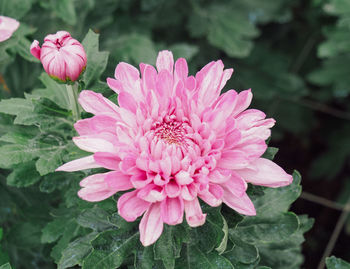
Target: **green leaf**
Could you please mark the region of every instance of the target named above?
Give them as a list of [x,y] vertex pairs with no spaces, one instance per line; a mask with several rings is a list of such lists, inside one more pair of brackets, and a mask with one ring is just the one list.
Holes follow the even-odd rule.
[[39,173],[41,176],[46,175],[55,171],[62,163],[62,156],[66,149],[62,148],[57,148],[57,150],[52,151],[41,154],[39,159],[38,160],[35,165],[36,169]]
[[236,229],[230,229],[229,232],[231,236],[237,236],[243,240],[249,243],[254,244],[261,242],[277,242],[285,239],[292,235],[299,227],[299,222],[298,218],[295,214],[290,212],[278,215],[267,216],[269,217],[259,215],[252,217],[248,217],[238,224]]
[[220,255],[215,251],[208,253],[203,252],[195,245],[189,245],[182,248],[181,254],[181,258],[176,261],[175,269],[204,269],[202,268],[211,269],[234,269],[233,265],[225,257]]
[[0,269],[12,269],[11,265],[8,263],[2,265],[1,264]]
[[64,231],[63,226],[64,228],[67,222],[67,219],[62,218],[58,218],[47,224],[42,231],[41,242],[44,243],[51,243],[57,241],[59,237],[63,235]]
[[293,183],[289,186],[277,188],[264,188],[264,195],[260,196],[254,200],[254,204],[257,212],[257,216],[264,217],[270,217],[278,215],[282,212],[286,212],[289,208],[292,203],[300,196],[301,192],[301,185],[300,187],[301,176],[299,172],[295,171],[293,173]]
[[181,225],[171,226],[165,225],[164,229],[160,238],[156,242],[153,247],[154,253],[154,259],[158,260],[162,260],[163,264],[166,269],[170,269],[174,268],[175,264],[175,260],[180,257],[180,253],[182,246],[183,242],[187,241],[186,235],[186,231]]
[[107,65],[108,60],[109,52],[99,52],[99,34],[94,33],[91,29],[89,31],[82,42],[82,44],[86,52],[87,56],[87,64],[86,69],[83,75],[83,80],[85,84],[85,88],[92,88],[99,80],[101,75],[105,69]]
[[327,269],[349,269],[350,267],[350,263],[347,262],[339,258],[334,257],[336,256],[332,256],[327,258],[326,259],[326,263]]
[[70,0],[62,0],[58,1],[51,1],[51,9],[55,12],[57,16],[67,23],[71,25],[75,25],[77,22],[77,18],[75,9],[74,5],[74,1]]
[[31,101],[21,98],[12,98],[10,99],[4,99],[0,101],[0,112],[7,114],[14,115],[18,116],[17,115],[21,113],[29,113],[33,111],[34,107]]
[[116,48],[112,53],[112,57],[119,61],[132,62],[137,63],[142,62],[150,64],[154,64],[156,59],[156,51],[154,45],[152,41],[148,36],[135,33],[130,33],[132,34],[123,35],[117,38],[113,43]]
[[43,98],[44,97],[49,99],[60,107],[65,109],[70,110],[70,105],[67,92],[66,86],[63,84],[58,83],[49,77],[49,75],[45,72],[44,72],[39,76],[39,80],[44,84],[45,88],[36,89],[32,91],[31,95],[26,95],[29,97]]
[[230,235],[230,239],[233,243],[234,245],[233,249],[227,252],[225,252],[224,256],[229,259],[232,263],[234,265],[241,263],[247,264],[251,264],[256,262],[259,258],[259,255],[257,247],[255,245],[249,244],[242,240],[237,236],[231,233]]
[[179,43],[171,46],[169,49],[173,54],[175,59],[180,58],[184,58],[188,61],[192,58],[197,54],[198,54],[199,50],[198,46],[188,44],[184,43]]
[[72,218],[67,220],[64,226],[62,228],[62,232],[63,230],[62,236],[57,243],[52,249],[51,254],[51,256],[57,264],[59,262],[62,256],[62,253],[67,247],[71,241],[71,240],[77,236],[81,233],[81,229],[77,223],[76,222],[74,218]]
[[12,1],[4,0],[0,0],[0,14],[6,16],[18,19],[22,18],[30,9],[32,5],[33,1],[34,0],[10,0]]
[[223,226],[222,230],[224,234],[224,236],[221,242],[217,248],[215,249],[220,255],[226,250],[228,241],[228,226],[227,222],[223,216],[222,215],[223,222]]
[[102,231],[110,229],[114,229],[118,228],[117,223],[112,222],[110,218],[109,219],[109,214],[104,210],[96,206],[95,207],[88,209],[84,210],[78,217],[77,220],[78,224],[84,227],[93,229],[95,231]]
[[127,258],[131,255],[133,250],[138,243],[139,245],[139,232],[134,233],[130,234],[120,230],[113,231],[107,231],[100,233],[96,239],[92,241],[93,249],[91,253],[84,259],[83,265],[82,269],[103,269],[118,268],[123,262]]
[[262,157],[270,160],[273,160],[279,149],[274,147],[268,147],[266,151],[265,152]]
[[35,163],[31,161],[32,162],[25,162],[20,164],[16,166],[12,172],[8,175],[7,180],[7,184],[11,186],[20,187],[27,187],[34,184],[38,181],[40,180],[40,176],[37,172],[35,168]]
[[[202,251],[206,253],[210,252],[215,248],[220,246],[225,241],[224,224],[223,218],[220,212],[220,207],[211,207],[204,205],[204,210],[207,214],[206,221],[204,225],[194,228],[190,228],[190,236],[191,244],[197,245],[198,248]],[[203,236],[204,233],[207,236]]]
[[259,243],[257,246],[259,250],[260,258],[260,264],[268,266],[272,268],[279,268],[283,269],[288,268],[299,268],[303,261],[303,256],[301,252],[301,245],[305,240],[303,234],[309,230],[310,230],[313,224],[313,219],[310,219],[305,216],[299,216],[299,229],[289,237],[282,240],[283,241],[268,243]]
[[227,53],[231,57],[245,57],[249,55],[253,47],[251,40],[259,35],[259,32],[255,25],[247,20],[245,16],[237,12],[233,15],[234,10],[230,10],[227,6],[220,6],[216,5],[209,13],[209,19],[211,23],[209,25],[208,41],[213,45],[219,48]]
[[141,246],[136,250],[134,251],[135,255],[134,260],[134,265],[135,269],[153,269],[154,262],[153,251],[153,246],[145,247]]
[[92,241],[97,237],[98,233],[97,232],[93,232],[85,236],[79,238],[72,242],[68,244],[67,248],[63,249],[62,256],[58,264],[58,269],[62,269],[75,266],[76,265],[81,265],[82,261],[83,261],[84,257],[86,257],[92,249],[91,241]]

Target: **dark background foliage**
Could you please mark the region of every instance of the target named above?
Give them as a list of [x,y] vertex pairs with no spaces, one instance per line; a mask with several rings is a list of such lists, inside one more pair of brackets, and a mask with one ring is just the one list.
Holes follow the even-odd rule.
[[[0,14],[17,18],[22,24],[14,37],[0,45],[0,98],[22,97],[34,88],[52,87],[48,78],[42,75],[40,82],[37,78],[43,70],[28,50],[32,39],[42,40],[46,35],[61,30],[69,31],[77,40],[82,40],[90,29],[100,34],[100,50],[110,52],[109,56],[94,47],[90,48],[94,57],[101,59],[97,78],[102,75],[101,82],[85,80],[86,88],[102,92],[107,96],[111,94],[104,82],[106,77],[113,75],[116,64],[121,60],[136,64],[142,61],[154,64],[157,51],[163,49],[171,49],[176,57],[188,58],[192,74],[211,60],[222,59],[226,67],[233,67],[235,72],[225,89],[233,88],[239,90],[252,88],[254,96],[253,106],[266,112],[268,116],[276,119],[277,123],[273,130],[270,145],[280,149],[274,160],[291,173],[296,168],[303,176],[302,185],[306,194],[293,205],[292,210],[299,214],[307,214],[315,219],[314,228],[306,234],[306,241],[302,247],[305,258],[304,268],[316,268],[329,241],[341,211],[308,201],[307,194],[311,193],[343,205],[349,202],[350,191],[349,166],[350,144],[350,99],[350,1],[346,0],[223,0],[219,1],[199,0],[75,0],[0,0]],[[51,250],[39,242],[52,243],[59,238],[50,238],[50,232],[44,239],[41,230],[55,215],[72,237],[86,233],[83,228],[70,225],[67,216],[78,213],[71,208],[69,212],[57,207],[61,198],[55,188],[62,189],[69,184],[68,179],[58,173],[55,179],[44,180],[34,169],[29,181],[16,182],[23,176],[18,168],[16,174],[9,175],[9,170],[0,170],[0,226],[5,230],[5,238],[12,238],[6,246],[12,259],[30,260],[32,268],[43,268],[52,262],[52,255],[59,261],[61,253],[59,247],[72,239],[63,236],[55,247],[56,253],[50,255]],[[333,254],[346,260],[350,260],[350,221],[348,220],[337,241]],[[17,130],[10,123],[11,117],[1,113],[0,134]],[[24,165],[37,168],[41,175],[46,175],[43,164],[29,160]],[[74,188],[67,196],[68,204],[81,203],[81,208],[88,207],[81,201],[69,201],[75,199]],[[35,134],[29,125],[26,130],[28,137]],[[79,175],[69,177],[75,182],[77,190]],[[6,177],[8,184],[19,187],[32,186],[28,188],[10,188],[6,186]],[[108,203],[103,205],[105,212],[113,211]],[[69,130],[61,136],[65,138],[73,135]],[[59,148],[59,141],[55,149],[71,151]],[[3,256],[0,248],[0,262]]]

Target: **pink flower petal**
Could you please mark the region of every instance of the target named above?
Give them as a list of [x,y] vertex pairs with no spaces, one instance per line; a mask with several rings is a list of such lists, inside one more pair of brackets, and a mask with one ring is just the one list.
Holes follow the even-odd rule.
[[162,50],[164,51],[159,52],[156,63],[157,68],[158,72],[161,72],[162,70],[166,70],[170,73],[172,74],[173,73],[173,69],[174,61],[173,56],[171,52],[166,50]]
[[90,136],[82,136],[78,137],[73,137],[73,142],[81,149],[90,152],[103,152],[116,153],[117,151],[113,144],[110,142],[104,139],[98,137]]
[[161,215],[160,203],[153,203],[149,208],[144,215],[141,221],[139,226],[140,234],[140,240],[143,246],[148,246],[154,243],[160,236],[163,230],[163,221]]
[[235,106],[233,115],[235,116],[237,115],[249,107],[250,104],[253,96],[250,89],[248,90],[246,90],[239,93],[237,97],[237,101],[236,106]]
[[221,186],[230,191],[234,196],[238,197],[242,197],[245,193],[247,189],[247,184],[243,178],[237,173],[233,171],[231,171],[231,174],[229,180],[223,183],[221,183]]
[[184,208],[184,204],[183,200],[179,197],[173,198],[169,198],[170,197],[167,198],[161,202],[161,211],[162,219],[165,223],[170,225],[174,225],[182,223],[183,219]]
[[62,171],[71,172],[88,169],[97,168],[101,167],[102,166],[95,162],[93,155],[91,155],[89,156],[74,160],[64,164],[56,169],[55,171]]
[[135,114],[136,114],[137,104],[132,95],[127,92],[121,92],[118,96],[118,102],[120,106],[130,111]]
[[123,217],[125,220],[130,222],[134,221],[140,216],[150,207],[151,203],[139,198],[137,195],[138,190],[136,190],[124,194],[119,198],[117,203],[118,211],[119,215]]
[[175,79],[177,80],[181,80],[185,81],[187,79],[188,73],[188,66],[186,60],[184,58],[180,58],[176,61],[175,66]]
[[224,66],[221,60],[213,63],[210,63],[204,67],[201,71],[197,73],[196,78],[198,85],[198,100],[206,106],[210,106],[218,97],[220,93],[220,87],[219,89]]
[[0,42],[2,42],[10,38],[15,31],[16,31],[20,24],[18,21],[12,18],[4,16],[0,16]]
[[213,184],[209,184],[209,188],[199,193],[199,197],[205,202],[210,205],[210,206],[215,207],[219,206],[222,202],[222,198],[224,191],[219,185]]
[[110,188],[118,192],[119,191],[124,191],[133,188],[133,186],[130,181],[130,176],[123,173],[119,171],[115,171],[108,173],[108,174],[105,178],[105,182],[107,183]]
[[256,215],[256,213],[254,205],[251,201],[247,194],[245,192],[241,197],[237,197],[232,194],[229,190],[224,188],[223,202],[230,207],[236,211],[244,215],[252,216]]
[[221,156],[221,159],[218,161],[217,166],[218,168],[227,169],[238,169],[243,168],[249,165],[249,160],[247,155],[245,152],[238,150],[228,150],[224,152],[223,152]]
[[186,220],[189,226],[193,227],[197,227],[202,225],[205,223],[206,215],[207,214],[203,214],[198,200],[197,198],[191,201],[184,201],[184,205],[186,216]]
[[79,135],[86,135],[94,133],[90,125],[91,119],[92,118],[90,118],[86,119],[79,120],[74,124],[74,128],[75,128]]
[[254,161],[245,169],[237,170],[237,173],[247,181],[256,185],[260,185],[270,187],[280,187],[288,185],[292,183],[293,177],[285,172],[282,168],[273,162],[267,159],[263,158],[259,158]]
[[[40,45],[39,47],[39,42],[40,41],[34,40],[31,45],[30,50],[31,54],[39,60],[40,60],[41,50]],[[1,37],[0,39],[1,41]]]
[[80,184],[83,188],[78,192],[78,196],[83,199],[92,202],[101,201],[106,199],[113,195],[117,192],[117,190],[110,188],[106,182],[105,181],[105,177],[109,174],[107,173],[103,174],[95,174],[88,177],[84,179],[80,182]]
[[102,94],[87,90],[85,90],[80,93],[79,98],[79,103],[81,104],[85,111],[96,115],[101,114],[111,114],[117,117],[118,120],[119,116],[119,107],[117,106],[102,95]]
[[115,154],[107,152],[95,152],[93,156],[95,163],[104,168],[114,170],[119,170],[119,164],[121,160],[117,154]]

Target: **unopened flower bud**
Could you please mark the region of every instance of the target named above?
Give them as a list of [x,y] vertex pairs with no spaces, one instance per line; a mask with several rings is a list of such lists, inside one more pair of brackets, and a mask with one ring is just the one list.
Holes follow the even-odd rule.
[[2,42],[10,38],[15,31],[16,31],[20,24],[18,21],[12,18],[7,17],[3,16],[0,16],[0,42]]
[[38,40],[34,40],[30,48],[31,54],[40,60],[45,70],[49,75],[52,78],[61,82],[76,81],[85,69],[87,61],[86,53],[80,42],[75,39],[73,39],[69,33],[65,31],[59,31],[55,34],[51,34],[45,37],[44,42],[41,48],[40,48]]

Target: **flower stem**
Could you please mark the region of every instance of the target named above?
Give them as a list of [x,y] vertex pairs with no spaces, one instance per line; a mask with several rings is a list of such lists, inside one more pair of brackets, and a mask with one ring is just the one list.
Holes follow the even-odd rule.
[[68,97],[70,104],[70,108],[71,108],[74,121],[76,121],[80,119],[80,107],[78,101],[78,85],[79,84],[75,83],[72,85],[66,84],[66,86]]

